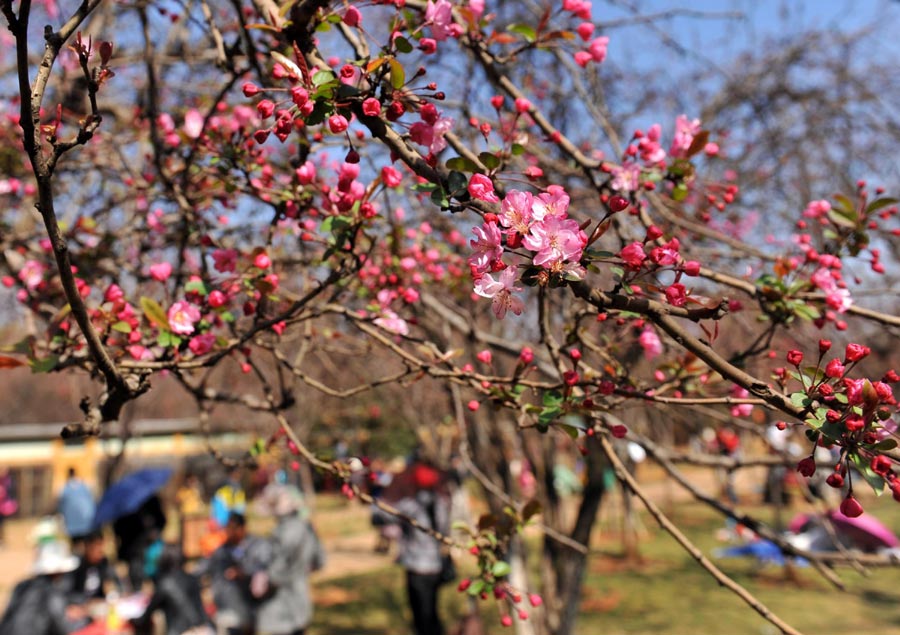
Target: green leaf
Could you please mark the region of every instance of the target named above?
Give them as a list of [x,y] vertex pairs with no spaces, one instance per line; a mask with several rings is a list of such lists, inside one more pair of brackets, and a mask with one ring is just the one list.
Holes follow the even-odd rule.
[[139,301],[143,313],[145,317],[163,331],[168,331],[170,328],[166,314],[163,308],[153,299],[142,295]]
[[804,408],[810,405],[812,401],[805,392],[796,392],[791,394],[790,399],[792,404],[797,407],[802,407]]
[[551,390],[544,393],[542,397],[542,404],[546,407],[557,407],[561,405],[564,400],[564,396],[560,392],[555,390]]
[[523,145],[517,143],[513,143],[510,149],[511,154],[514,156],[519,156],[525,153],[526,149]]
[[837,194],[834,196],[835,202],[832,207],[833,208],[845,213],[853,213],[855,207],[852,201],[846,195],[842,194]]
[[521,35],[527,42],[532,43],[536,41],[536,32],[534,28],[528,25],[522,24],[513,24],[508,26],[506,30],[509,32]]
[[467,590],[467,594],[474,597],[480,595],[485,586],[485,582],[482,580],[475,580]]
[[132,332],[132,326],[127,322],[123,321],[119,321],[114,323],[111,328],[116,331],[122,333],[128,334]]
[[402,37],[398,37],[393,40],[396,47],[399,52],[404,53],[411,53],[413,50],[413,46],[406,38]]
[[50,372],[58,366],[60,357],[56,355],[51,355],[46,358],[31,360],[29,364],[33,373],[43,373]]
[[446,162],[446,167],[449,169],[464,172],[474,172],[478,171],[478,167],[474,162],[467,158],[458,156],[450,159]]
[[851,458],[858,471],[872,488],[875,493],[880,496],[884,491],[886,482],[883,478],[872,470],[867,461],[857,454],[853,454]]
[[467,191],[468,183],[468,177],[460,171],[451,171],[448,177],[448,187],[450,196],[457,197],[463,194]]
[[508,562],[502,561],[496,561],[492,567],[491,571],[492,575],[496,578],[507,576],[511,572],[511,568]]
[[873,445],[872,448],[874,451],[881,452],[886,452],[894,449],[898,446],[898,442],[892,438],[887,438]]
[[478,157],[482,164],[487,168],[491,170],[495,169],[499,167],[501,163],[499,158],[494,154],[490,152],[481,152]]
[[890,198],[886,197],[873,200],[866,208],[866,213],[870,214],[888,206],[900,203],[900,199],[894,198]]
[[320,70],[315,73],[312,78],[312,82],[313,86],[318,87],[322,86],[336,79],[334,73],[329,70]]
[[388,60],[391,71],[390,83],[393,88],[397,90],[401,89],[406,84],[405,70],[401,63],[394,58]]
[[685,183],[679,183],[673,188],[672,193],[672,199],[678,202],[682,201],[686,199],[688,195],[688,189]]
[[838,226],[851,229],[855,229],[857,225],[856,215],[852,212],[844,213],[836,209],[832,209],[826,214],[831,222]]
[[794,314],[803,319],[811,321],[819,319],[820,315],[819,311],[815,308],[804,302],[794,302],[791,307]]
[[573,426],[565,424],[561,424],[559,427],[565,432],[566,432],[569,437],[574,440],[578,438],[579,434],[579,430]]
[[439,188],[432,191],[430,198],[433,203],[443,209],[449,208],[449,198],[445,194],[442,189]]

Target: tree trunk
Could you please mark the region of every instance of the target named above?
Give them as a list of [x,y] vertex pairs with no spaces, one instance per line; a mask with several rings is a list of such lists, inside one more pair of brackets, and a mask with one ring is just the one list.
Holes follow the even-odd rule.
[[[581,591],[587,566],[588,555],[564,546],[556,545],[558,551],[555,563],[556,577],[561,609],[559,623],[554,631],[554,635],[571,635],[575,632],[575,625],[581,599]],[[588,451],[586,455],[587,481],[585,485],[575,524],[569,537],[580,543],[589,546],[592,531],[605,491],[603,472],[606,463],[599,441],[592,437],[588,437],[585,444]]]

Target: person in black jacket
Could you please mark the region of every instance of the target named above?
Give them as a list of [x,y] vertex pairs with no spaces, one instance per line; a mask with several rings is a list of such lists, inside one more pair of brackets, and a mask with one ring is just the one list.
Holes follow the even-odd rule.
[[154,592],[144,613],[141,617],[130,620],[139,632],[146,632],[151,623],[154,611],[161,610],[164,615],[167,635],[214,635],[211,623],[204,609],[201,597],[200,585],[196,578],[184,571],[182,567],[182,559],[179,547],[175,545],[166,545],[160,557],[154,583]]
[[97,532],[86,536],[84,546],[84,553],[77,568],[66,576],[66,582],[67,592],[70,602],[82,605],[93,600],[104,600],[108,592],[115,591],[121,595],[123,589],[123,585],[113,566],[105,555],[104,540],[102,533]]
[[64,576],[74,570],[78,564],[78,559],[69,553],[67,545],[60,542],[52,542],[41,546],[38,553],[38,558],[33,568],[34,576],[18,584],[14,589],[7,608],[0,622],[0,635],[67,635],[86,625],[87,619],[82,612],[70,609],[66,595]]
[[132,591],[137,592],[141,591],[145,576],[145,555],[148,548],[161,535],[166,524],[166,519],[159,496],[154,495],[142,504],[136,512],[121,517],[114,521],[113,529],[117,539],[117,556],[119,561],[128,563],[128,577]]

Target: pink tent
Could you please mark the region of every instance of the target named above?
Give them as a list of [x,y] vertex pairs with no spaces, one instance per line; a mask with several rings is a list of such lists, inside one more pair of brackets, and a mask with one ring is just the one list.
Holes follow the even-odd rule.
[[[869,552],[873,552],[883,548],[895,548],[900,547],[900,539],[888,528],[876,518],[868,514],[864,514],[856,518],[850,518],[844,515],[840,511],[834,510],[825,513],[832,523],[836,534],[843,544],[849,547]],[[789,529],[793,534],[802,533],[809,529],[810,524],[821,522],[814,514],[799,514],[789,523]]]

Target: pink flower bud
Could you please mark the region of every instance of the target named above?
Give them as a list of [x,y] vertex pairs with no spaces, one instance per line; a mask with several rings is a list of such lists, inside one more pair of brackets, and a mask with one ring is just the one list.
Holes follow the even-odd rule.
[[801,475],[808,478],[814,475],[816,468],[815,459],[811,456],[803,459],[798,463],[797,470]]
[[375,117],[379,115],[381,111],[381,104],[378,99],[370,97],[364,100],[362,104],[362,110],[364,114],[371,117]]
[[863,509],[861,505],[852,495],[848,495],[842,502],[840,506],[840,512],[849,518],[855,518],[863,514]]
[[264,252],[261,252],[255,256],[254,261],[254,266],[260,269],[268,269],[271,265],[271,261],[268,255]]
[[347,119],[342,115],[336,114],[328,117],[328,126],[330,131],[335,134],[341,133],[347,130],[349,126]]
[[350,27],[358,27],[361,21],[361,13],[356,7],[351,5],[347,9],[342,19],[344,24]]

